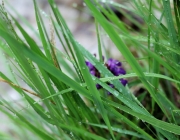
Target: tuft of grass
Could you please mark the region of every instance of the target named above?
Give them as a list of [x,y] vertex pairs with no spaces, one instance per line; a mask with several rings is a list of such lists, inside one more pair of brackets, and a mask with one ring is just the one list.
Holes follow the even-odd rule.
[[[0,72],[0,81],[9,84],[19,95],[21,99],[15,103],[9,100],[2,95],[0,101],[0,111],[9,118],[13,125],[12,132],[14,133],[1,132],[2,138],[7,139],[43,139],[53,140],[56,139],[74,140],[79,139],[94,139],[98,140],[113,139],[126,139],[130,140],[143,139],[147,140],[163,139],[178,140],[180,133],[180,113],[179,90],[180,86],[179,57],[179,7],[178,9],[179,2],[174,0],[172,4],[169,0],[164,0],[155,2],[151,0],[146,2],[139,0],[134,0],[128,3],[133,7],[131,9],[124,5],[113,2],[105,2],[84,0],[87,7],[92,14],[96,26],[95,30],[97,34],[99,60],[75,40],[74,36],[69,29],[54,0],[47,0],[52,13],[48,16],[51,28],[50,33],[47,32],[44,20],[40,13],[40,8],[35,0],[33,0],[39,39],[42,47],[30,36],[22,26],[4,7],[4,1],[0,6],[0,48],[3,55],[1,57],[8,62],[7,66],[12,76],[5,72]],[[129,68],[126,75],[115,76],[111,73],[103,62],[104,50],[105,45],[102,34],[106,33],[124,59]],[[137,32],[127,28],[128,26],[119,19],[112,10],[107,8],[109,4],[117,9],[134,24],[138,26],[141,31]],[[86,60],[92,63],[101,75],[101,79],[90,74],[89,70],[85,63]],[[132,16],[127,14],[123,9],[127,9],[144,20],[145,25],[141,26]],[[128,85],[124,87],[118,80],[122,78],[128,78]],[[55,35],[62,46],[63,50],[57,48],[55,41]],[[96,90],[96,83],[102,86],[101,90]],[[156,15],[157,10],[161,14],[160,18]],[[114,84],[114,88],[111,88],[108,83]],[[107,91],[113,94],[107,96]],[[22,86],[26,84],[26,88]]]

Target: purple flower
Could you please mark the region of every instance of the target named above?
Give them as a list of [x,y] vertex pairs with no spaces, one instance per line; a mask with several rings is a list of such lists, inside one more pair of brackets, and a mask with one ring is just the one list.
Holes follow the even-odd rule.
[[[127,74],[126,73],[126,72],[122,66],[121,62],[120,62],[117,60],[110,58],[109,58],[106,63],[107,68],[116,76],[123,75]],[[124,79],[120,79],[120,82],[125,86],[127,84],[127,80]]]
[[90,62],[86,61],[86,65],[87,65],[90,71],[95,69],[95,68]]
[[120,79],[121,83],[125,86],[126,85],[128,81],[124,79]]
[[[114,88],[114,85],[109,83],[108,85],[112,88]],[[107,94],[109,95],[113,95],[108,91]]]
[[100,73],[98,71],[90,62],[86,61],[86,66],[89,68],[91,75],[95,76],[99,78],[100,78]]
[[102,87],[101,85],[97,84],[96,83],[96,88],[99,89],[103,88]]
[[[115,76],[124,75],[126,74],[126,72],[122,66],[121,62],[112,58],[109,58],[106,62],[105,64],[106,66]],[[92,75],[98,78],[102,77],[101,76],[99,72],[90,62],[86,61],[86,64],[89,69],[89,70],[91,74]],[[126,85],[128,81],[124,79],[119,79],[122,84],[122,85],[126,86]],[[96,88],[99,89],[103,88],[102,87],[101,85],[97,84],[96,83]],[[112,88],[114,88],[114,85],[109,83],[107,84]],[[109,95],[112,93],[108,92]],[[104,61],[104,56],[103,59]]]
[[96,75],[96,71],[94,70],[92,70],[90,71],[91,75],[95,76]]
[[124,75],[126,74],[126,72],[123,68],[119,67],[114,67],[114,70],[113,68],[112,72],[115,76]]
[[110,87],[113,88],[114,88],[114,85],[113,84],[109,84]]
[[109,70],[112,71],[113,71],[114,67],[115,69],[116,63],[112,58],[111,58],[107,60],[106,64]]
[[109,67],[116,66],[114,65],[119,66],[123,65],[120,63],[122,62],[120,62],[117,60],[110,58],[109,58],[106,63]]
[[108,58],[106,65],[109,70],[116,76],[122,75],[126,74],[126,72],[122,67],[121,61],[120,63],[118,60],[117,60],[110,58],[109,60]]

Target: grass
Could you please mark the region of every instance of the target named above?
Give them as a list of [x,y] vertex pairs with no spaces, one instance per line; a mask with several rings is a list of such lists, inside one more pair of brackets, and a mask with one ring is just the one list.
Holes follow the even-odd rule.
[[[116,17],[116,15],[110,10],[105,9],[102,5],[96,1],[84,0],[85,3],[95,20],[98,44],[98,59],[75,40],[57,6],[53,0],[48,0],[52,13],[48,17],[51,22],[51,28],[50,33],[47,32],[44,20],[40,13],[40,8],[35,0],[33,0],[35,14],[38,30],[37,37],[41,43],[42,47],[36,43],[33,39],[16,19],[8,13],[4,7],[4,2],[0,6],[0,48],[3,55],[1,57],[8,62],[4,65],[9,69],[10,73],[0,72],[0,81],[8,84],[23,98],[15,103],[6,99],[2,94],[0,101],[0,109],[2,114],[8,117],[11,124],[6,125],[12,133],[2,131],[0,134],[3,139],[21,139],[34,140],[45,139],[49,140],[58,139],[94,139],[98,140],[113,139],[113,140],[120,139],[134,140],[138,139],[159,140],[167,139],[172,140],[178,140],[180,133],[180,109],[179,91],[180,87],[179,56],[180,52],[179,45],[179,1],[175,0],[172,2],[165,0],[155,2],[151,0],[146,1],[134,0],[128,3],[134,8],[112,2],[105,2],[104,5],[109,4],[129,10],[143,18],[145,25],[139,25],[130,15],[123,13],[131,22],[137,25],[141,31],[135,31]],[[106,45],[102,36],[105,32],[123,57],[127,68],[127,75],[114,76],[105,66],[102,57],[106,55],[104,48]],[[85,63],[86,60],[92,63],[101,74],[101,78],[97,78],[90,74],[89,70]],[[58,50],[55,41],[55,35],[56,35],[64,50]],[[118,81],[122,78],[128,79],[128,83],[125,87]],[[96,83],[104,87],[100,90],[97,90]],[[108,83],[113,84],[115,88],[111,88]],[[23,87],[22,80],[28,87]],[[161,13],[158,18],[156,12]],[[106,94],[108,90],[111,95]]]

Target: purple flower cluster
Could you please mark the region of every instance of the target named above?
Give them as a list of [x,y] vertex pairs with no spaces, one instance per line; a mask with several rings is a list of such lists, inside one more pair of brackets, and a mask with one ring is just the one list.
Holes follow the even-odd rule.
[[95,75],[93,76],[100,78],[100,73],[98,71],[90,62],[86,61],[86,65],[87,65],[90,71],[91,75]]
[[[126,74],[126,72],[122,66],[121,62],[120,62],[117,60],[111,58],[109,59],[108,59],[105,65],[107,66],[107,67],[115,76],[124,75]],[[127,84],[127,80],[124,79],[120,79],[120,82],[125,86]]]
[[[109,59],[108,59],[106,63],[105,64],[105,65],[115,76],[124,75],[126,74],[126,72],[122,66],[121,62],[120,62],[117,60],[111,58]],[[87,65],[89,69],[91,74],[98,78],[100,78],[100,76],[101,76],[99,72],[90,62],[86,61],[86,65]],[[125,86],[127,84],[127,80],[123,79],[119,79],[121,83]],[[97,89],[101,89],[102,87],[98,84],[96,84]],[[114,88],[114,85],[109,83],[108,84],[109,86],[113,88]]]

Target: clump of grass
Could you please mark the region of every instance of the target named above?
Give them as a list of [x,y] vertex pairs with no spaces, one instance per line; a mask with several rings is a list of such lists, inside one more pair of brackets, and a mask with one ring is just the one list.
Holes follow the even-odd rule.
[[[13,77],[8,77],[6,73],[0,72],[0,81],[8,84],[17,91],[22,98],[22,105],[18,102],[15,104],[7,100],[1,94],[0,107],[1,112],[7,116],[13,123],[13,134],[7,133],[2,133],[2,137],[22,139],[45,139],[49,140],[58,139],[95,139],[99,140],[112,139],[143,139],[147,140],[162,139],[179,140],[180,131],[179,88],[180,80],[179,67],[179,6],[178,8],[179,1],[174,1],[172,6],[169,0],[158,1],[155,3],[151,0],[146,2],[133,0],[131,3],[134,8],[131,11],[143,18],[146,25],[141,27],[141,32],[133,32],[126,28],[127,25],[120,21],[110,9],[105,8],[96,1],[85,0],[86,5],[95,19],[98,42],[99,60],[75,40],[57,6],[53,0],[48,0],[52,13],[49,17],[52,23],[50,37],[47,32],[37,4],[35,0],[33,0],[35,13],[38,29],[38,36],[43,48],[39,46],[20,24],[19,22],[6,12],[3,3],[0,7],[0,37],[1,35],[0,46],[1,50],[4,54],[2,57],[9,61],[8,67],[12,73]],[[103,39],[100,34],[103,29],[125,59],[130,68],[125,75],[115,75],[103,64]],[[101,78],[90,74],[89,69],[86,65],[85,60],[88,60],[95,68],[101,74]],[[57,49],[53,34],[56,33],[58,40],[63,46],[65,53]],[[118,80],[123,78],[128,79],[128,85],[125,86]],[[111,2],[106,4],[122,7],[129,10],[128,7]],[[23,80],[28,87],[28,89],[22,86],[19,79]],[[103,90],[96,89],[97,84],[101,86]],[[157,18],[155,11],[159,12],[161,16]],[[109,96],[105,93],[107,91],[113,95]],[[132,22],[136,22],[133,18],[129,17]],[[20,31],[22,37],[15,32]],[[136,50],[132,52],[132,46]],[[114,88],[109,86],[110,82]],[[14,74],[13,66],[16,70]],[[28,106],[24,105],[28,102]]]

